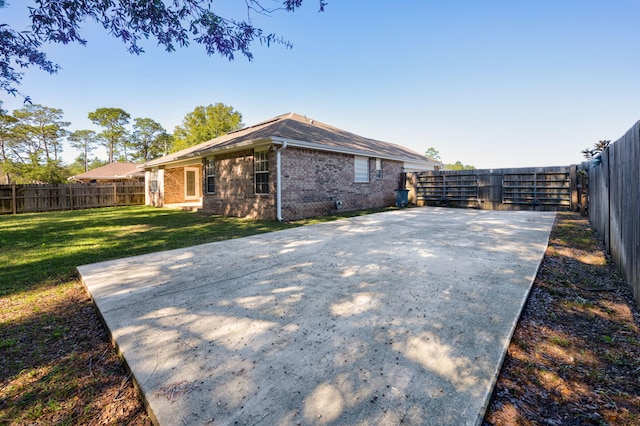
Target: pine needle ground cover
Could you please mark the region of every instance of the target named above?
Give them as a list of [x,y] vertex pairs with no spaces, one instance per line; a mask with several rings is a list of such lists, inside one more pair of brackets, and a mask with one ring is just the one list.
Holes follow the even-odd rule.
[[562,213],[557,216],[547,249],[529,298],[514,334],[485,419],[485,425],[640,425],[640,317],[638,307],[629,289],[606,254],[598,236],[585,218],[573,213]]

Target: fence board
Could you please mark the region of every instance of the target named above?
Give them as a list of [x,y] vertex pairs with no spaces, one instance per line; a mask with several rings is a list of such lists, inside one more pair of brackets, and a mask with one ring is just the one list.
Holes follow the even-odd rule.
[[625,135],[613,143],[597,158],[588,163],[589,187],[589,218],[592,224],[599,232],[607,249],[632,290],[636,301],[640,303],[640,170],[640,121],[638,121]]
[[421,172],[415,174],[415,188],[417,204],[425,205],[443,205],[455,207],[468,207],[495,210],[568,210],[575,206],[572,202],[571,167],[550,167],[546,168],[482,169],[478,170]]
[[144,183],[117,182],[117,183],[78,184],[12,185],[0,185],[0,214],[10,214],[67,210],[116,206],[137,205],[144,204]]

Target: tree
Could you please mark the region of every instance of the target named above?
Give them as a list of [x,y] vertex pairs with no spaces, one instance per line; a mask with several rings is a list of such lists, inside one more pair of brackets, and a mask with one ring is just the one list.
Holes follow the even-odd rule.
[[7,145],[9,150],[8,155],[12,159],[8,165],[8,171],[15,176],[15,180],[19,182],[42,182],[57,183],[64,180],[64,168],[58,156],[61,152],[62,140],[68,133],[65,128],[70,123],[62,121],[63,111],[59,109],[33,104],[14,111],[12,116],[17,120],[12,129],[12,136]]
[[62,121],[63,113],[61,109],[52,108],[36,104],[31,104],[13,112],[14,117],[18,119],[15,129],[20,143],[23,144],[23,150],[34,154],[45,156],[42,160],[48,163],[58,161],[58,156],[62,150],[61,140],[69,133],[64,129],[71,123]]
[[79,130],[71,133],[68,138],[69,143],[71,147],[80,151],[81,153],[79,157],[82,161],[85,173],[89,170],[89,155],[97,146],[98,142],[96,132],[89,130]]
[[99,108],[88,114],[88,118],[95,124],[105,128],[99,135],[102,140],[103,145],[107,148],[108,158],[109,163],[113,163],[120,145],[124,149],[126,161],[126,142],[125,138],[127,131],[124,126],[129,123],[130,115],[122,109],[118,108]]
[[160,135],[158,139],[158,143],[161,148],[162,146],[162,150],[161,152],[163,156],[168,154],[171,151],[174,144],[174,139],[173,135],[168,133],[163,133],[165,134]]
[[605,150],[609,145],[611,141],[609,140],[601,140],[595,144],[593,149],[586,148],[582,152],[585,158],[589,160],[597,156]]
[[[459,161],[455,162],[457,163],[444,164],[444,170],[475,170],[475,167],[470,165],[464,165]],[[425,152],[425,156],[429,157],[437,161],[442,162],[439,151],[433,147],[429,147]]]
[[4,183],[8,184],[11,183],[10,171],[11,167],[11,159],[9,155],[9,148],[15,137],[14,128],[15,124],[18,120],[13,116],[8,114],[7,111],[0,108],[0,167],[1,171],[4,176]]
[[[26,31],[19,32],[11,28],[6,24],[0,24],[0,90],[10,94],[15,95],[19,93],[16,87],[21,83],[23,73],[16,70],[35,66],[49,73],[54,74],[59,70],[59,66],[48,60],[45,53],[41,52],[39,49],[42,43],[41,37]],[[25,95],[25,102],[30,102],[30,98]],[[5,5],[0,2],[0,8]]]
[[243,127],[242,116],[239,112],[233,110],[233,107],[225,105],[221,103],[216,103],[215,105],[201,106],[196,107],[193,112],[188,113],[184,118],[181,126],[176,126],[174,133],[174,144],[172,150],[174,152],[212,139]]
[[440,152],[433,147],[429,147],[425,152],[425,156],[437,161],[441,161]]
[[84,173],[88,170],[90,170],[106,165],[107,163],[106,161],[94,158],[89,161],[88,166],[85,163],[85,159],[83,155],[78,155],[72,163],[66,167],[67,173],[70,176],[72,176]]
[[475,167],[471,165],[463,165],[460,161],[456,161],[456,163],[450,164],[445,164],[445,170],[475,170]]
[[[291,43],[272,33],[267,34],[261,29],[253,26],[251,17],[254,13],[269,15],[278,10],[294,11],[301,6],[303,0],[283,0],[281,7],[271,8],[264,7],[259,0],[245,0],[247,10],[246,17],[238,20],[220,16],[211,10],[211,0],[136,1],[122,0],[97,0],[71,1],[65,0],[38,0],[36,5],[28,8],[31,22],[31,31],[17,31],[5,24],[0,25],[0,88],[15,95],[24,73],[16,70],[34,66],[50,73],[58,72],[59,66],[49,61],[40,48],[43,42],[87,44],[81,33],[81,25],[91,21],[96,22],[112,35],[124,42],[131,54],[139,54],[145,51],[139,41],[151,38],[168,51],[174,51],[176,46],[187,47],[192,39],[197,43],[203,45],[208,55],[218,54],[231,60],[238,51],[251,61],[253,57],[249,47],[256,40],[263,44],[279,43],[291,48]],[[326,1],[319,0],[320,11],[324,10]],[[0,2],[0,8],[4,6],[4,2]]]
[[161,155],[167,152],[166,147],[169,136],[164,128],[160,124],[149,118],[136,118],[133,126],[132,139],[132,147],[136,150],[132,155],[133,160],[148,161]]

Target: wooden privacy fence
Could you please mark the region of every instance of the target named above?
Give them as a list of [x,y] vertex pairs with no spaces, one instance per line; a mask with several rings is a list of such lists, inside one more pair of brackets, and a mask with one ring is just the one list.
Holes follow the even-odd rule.
[[93,208],[113,206],[120,206],[144,204],[144,183],[138,182],[119,182],[115,183],[75,184],[58,184],[0,185],[0,214],[12,214]]
[[477,208],[491,210],[546,210],[557,211],[578,209],[578,197],[576,176],[577,166],[562,167],[495,169],[486,169],[455,171],[431,171],[414,173],[412,177],[416,204],[422,205]]
[[588,173],[589,217],[591,223],[599,232],[608,251],[632,290],[636,301],[640,304],[640,121],[638,121],[623,137],[611,144],[600,156],[586,164]]

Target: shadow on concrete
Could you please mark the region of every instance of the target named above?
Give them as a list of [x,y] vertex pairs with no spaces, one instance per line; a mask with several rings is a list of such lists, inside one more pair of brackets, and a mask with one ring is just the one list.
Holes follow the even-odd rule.
[[162,425],[218,423],[226,424],[474,424],[481,421],[511,335],[543,255],[554,217],[554,213],[453,210],[420,208],[371,215],[222,242],[79,267],[82,278],[144,394],[153,417]]

